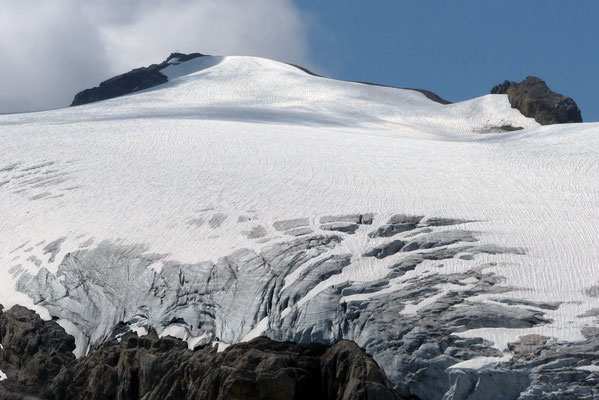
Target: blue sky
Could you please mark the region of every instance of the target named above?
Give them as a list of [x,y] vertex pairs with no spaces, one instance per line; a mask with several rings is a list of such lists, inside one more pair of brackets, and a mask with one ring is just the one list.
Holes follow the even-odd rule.
[[584,121],[599,121],[599,1],[573,1],[569,2],[550,0],[455,1],[345,0],[341,1],[295,0],[299,8],[308,14],[311,29],[308,34],[310,54],[316,72],[339,79],[368,81],[396,86],[428,89],[451,101],[459,101],[489,93],[492,86],[505,80],[519,81],[529,75],[539,76],[547,82],[551,89],[574,98],[581,109]]

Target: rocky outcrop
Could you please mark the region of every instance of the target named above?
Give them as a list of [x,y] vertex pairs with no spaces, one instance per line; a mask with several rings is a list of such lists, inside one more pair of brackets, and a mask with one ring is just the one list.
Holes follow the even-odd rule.
[[18,399],[36,392],[55,377],[64,366],[74,361],[75,357],[72,352],[75,348],[75,342],[73,337],[66,334],[63,328],[53,321],[44,321],[34,312],[24,307],[18,305],[4,313],[0,305],[0,365],[0,370],[7,375],[7,379],[0,382],[0,399]]
[[34,312],[17,305],[3,314],[0,309],[0,332],[3,348],[0,352],[1,368],[9,378],[0,383],[0,398],[5,399],[171,399],[287,399],[400,400],[385,375],[372,358],[352,342],[342,341],[332,346],[314,344],[300,345],[289,342],[275,342],[262,336],[249,342],[231,346],[223,352],[217,352],[216,347],[207,346],[194,351],[189,350],[186,342],[170,337],[158,338],[154,332],[142,337],[132,332],[121,332],[95,348],[87,357],[76,360],[73,355],[74,340],[54,321],[42,321]]
[[371,357],[364,357],[364,354],[354,342],[344,340],[337,343],[328,349],[320,358],[319,364],[321,369],[322,380],[325,391],[323,398],[348,400],[353,399],[401,399],[398,395],[391,391],[384,373]]
[[138,68],[128,72],[109,79],[103,82],[97,87],[84,90],[76,94],[71,106],[76,106],[113,98],[153,87],[168,82],[167,77],[159,72],[168,66],[170,61],[177,58],[180,63],[203,55],[199,53],[186,54],[178,53],[172,53],[165,61],[159,64],[153,64],[147,67]]
[[551,91],[545,82],[538,77],[530,76],[520,83],[507,81],[492,88],[491,94],[507,94],[512,107],[518,109],[524,116],[533,118],[542,125],[566,123],[582,122],[581,112],[572,98]]

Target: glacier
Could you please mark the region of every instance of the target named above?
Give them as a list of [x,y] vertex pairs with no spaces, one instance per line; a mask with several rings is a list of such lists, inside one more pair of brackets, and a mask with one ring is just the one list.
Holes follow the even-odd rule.
[[[202,57],[167,66],[167,83],[129,95],[73,108],[0,116],[0,216],[0,302],[6,309],[18,303],[56,320],[76,339],[78,357],[110,336],[116,323],[124,322],[140,333],[151,329],[189,341],[190,348],[212,343],[224,347],[260,336],[303,343],[354,340],[380,364],[400,394],[432,399],[522,398],[597,397],[599,373],[599,123],[542,126],[511,108],[506,95],[489,95],[444,106],[415,91],[344,82],[311,75],[291,65],[254,57]],[[524,129],[505,133],[505,125]]]

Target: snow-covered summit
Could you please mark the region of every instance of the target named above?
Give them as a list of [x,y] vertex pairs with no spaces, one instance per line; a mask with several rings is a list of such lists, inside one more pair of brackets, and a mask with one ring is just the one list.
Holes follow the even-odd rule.
[[[168,82],[132,94],[82,106],[44,112],[0,116],[0,303],[6,307],[21,303],[51,317],[76,336],[79,355],[108,336],[113,326],[121,320],[140,332],[150,328],[186,339],[191,348],[209,343],[236,343],[261,335],[300,342],[332,342],[345,338],[354,340],[374,356],[401,393],[427,399],[458,399],[465,382],[478,382],[475,391],[496,387],[534,396],[540,388],[558,381],[573,384],[548,354],[562,353],[579,375],[592,376],[593,337],[599,327],[599,196],[599,124],[572,124],[542,127],[510,106],[507,95],[491,95],[443,106],[414,91],[337,81],[308,74],[293,66],[256,57],[204,57],[169,64],[162,71]],[[523,351],[547,350],[533,361],[548,368],[528,369]],[[514,132],[496,132],[507,126],[525,128]],[[561,379],[545,379],[552,367]]]
[[442,131],[478,132],[501,131],[508,127],[528,127],[537,125],[533,119],[524,117],[510,106],[506,95],[485,96],[468,101],[446,105],[434,102],[421,93],[411,90],[383,87],[351,82],[338,81],[313,75],[300,68],[287,64],[257,57],[232,57],[200,56],[184,61],[176,57],[156,66],[156,73],[165,77],[165,82],[149,89],[136,91],[131,95],[106,101],[99,105],[92,104],[78,109],[75,115],[94,115],[98,118],[104,118],[114,114],[158,116],[162,113],[171,117],[314,125],[343,126],[392,126],[397,128],[416,129],[420,126],[430,126]]

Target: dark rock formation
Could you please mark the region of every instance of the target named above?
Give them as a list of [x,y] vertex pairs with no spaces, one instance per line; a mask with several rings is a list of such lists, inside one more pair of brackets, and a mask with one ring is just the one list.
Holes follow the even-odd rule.
[[325,394],[320,398],[348,400],[352,399],[401,399],[391,388],[384,373],[378,366],[371,357],[366,355],[354,342],[343,340],[328,348],[320,358],[321,377]]
[[165,61],[159,64],[153,64],[147,67],[138,68],[118,76],[109,79],[103,82],[97,87],[84,90],[76,94],[71,106],[81,105],[108,99],[128,94],[155,86],[162,84],[167,82],[167,77],[159,72],[169,65],[169,61],[174,58],[178,58],[181,63],[203,55],[199,53],[185,54],[177,53],[172,53]]
[[315,344],[301,345],[289,342],[277,342],[261,337],[250,342],[234,345],[219,354],[214,347],[207,346],[195,351],[188,350],[186,342],[170,337],[159,339],[154,332],[142,338],[131,332],[121,333],[98,346],[86,357],[76,360],[73,355],[74,340],[54,321],[43,321],[33,312],[18,305],[3,314],[0,309],[0,338],[4,348],[0,352],[1,368],[9,378],[0,383],[0,399],[7,399],[186,399],[287,399],[400,400],[383,372],[373,360],[353,342],[341,341],[332,346]]
[[524,116],[533,118],[539,123],[543,125],[578,122],[582,122],[581,112],[572,98],[551,91],[544,81],[539,78],[533,76],[529,76],[523,81],[519,83],[507,81],[492,88],[491,94],[507,94],[512,107],[518,109]]
[[25,395],[36,391],[56,376],[63,366],[72,362],[76,359],[72,352],[75,348],[75,342],[73,337],[65,333],[64,329],[53,321],[44,321],[34,312],[22,306],[15,306],[7,312],[2,312],[2,306],[0,306],[0,342],[3,346],[0,350],[0,369],[8,376],[7,380],[0,382],[0,399],[22,398],[20,394]]

